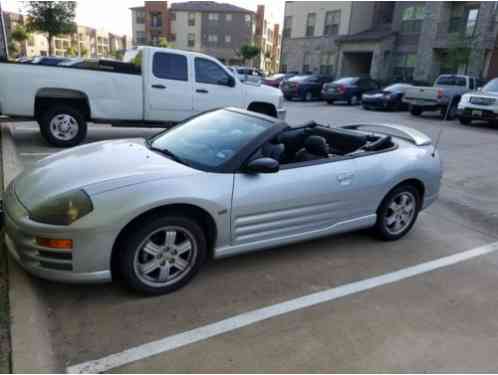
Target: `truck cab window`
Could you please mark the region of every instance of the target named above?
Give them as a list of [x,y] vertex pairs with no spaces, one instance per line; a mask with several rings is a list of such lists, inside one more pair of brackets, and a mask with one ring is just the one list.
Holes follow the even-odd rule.
[[177,54],[159,52],[155,52],[153,60],[153,73],[155,77],[162,79],[166,79],[184,81],[188,81],[188,72],[187,59],[185,56]]
[[229,75],[219,65],[214,62],[207,59],[201,58],[195,58],[195,66],[196,82],[200,83],[220,85],[225,86],[229,86],[231,80]]

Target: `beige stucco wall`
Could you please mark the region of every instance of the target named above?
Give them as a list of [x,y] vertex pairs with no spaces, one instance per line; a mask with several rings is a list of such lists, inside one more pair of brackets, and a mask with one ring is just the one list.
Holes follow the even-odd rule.
[[[188,16],[189,12],[185,11],[175,11],[176,15],[176,20],[171,22],[171,32],[176,34],[176,40],[174,43],[175,47],[180,49],[184,49],[197,51],[201,51],[201,32],[202,12],[195,12],[195,26],[188,26]],[[188,36],[189,32],[195,34],[195,47],[188,47]]]

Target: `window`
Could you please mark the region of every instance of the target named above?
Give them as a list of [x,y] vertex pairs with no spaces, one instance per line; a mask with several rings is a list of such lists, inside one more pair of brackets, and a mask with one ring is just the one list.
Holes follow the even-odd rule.
[[230,76],[223,70],[221,66],[210,60],[202,58],[195,58],[195,66],[196,82],[201,83],[229,86],[228,85],[230,81]]
[[153,63],[153,73],[156,78],[166,79],[184,81],[188,81],[187,60],[185,56],[176,54],[168,53],[158,52],[154,54]]
[[188,36],[188,47],[194,47],[195,45],[195,34],[193,33],[189,33]]
[[145,32],[141,31],[137,31],[136,34],[136,44],[141,45],[139,44],[144,44],[146,43],[145,36]]
[[333,74],[334,66],[335,54],[332,52],[326,52],[321,55],[320,74],[329,75]]
[[156,13],[151,13],[151,27],[155,28],[159,28],[162,27],[162,14],[159,12],[154,12]]
[[292,20],[293,20],[292,16],[286,16],[284,20],[284,24],[282,37],[285,38],[289,38],[291,37],[292,29]]
[[175,21],[176,19],[176,12],[171,12],[169,13],[170,15],[170,19],[171,21]]
[[339,30],[341,11],[339,10],[335,11],[330,11],[326,13],[324,31],[324,35],[327,36],[337,35],[339,32]]
[[311,37],[314,36],[315,30],[316,17],[316,13],[308,13],[307,17],[306,26],[306,35],[307,37]]
[[195,26],[195,13],[189,12],[188,15],[188,26]]
[[474,36],[475,31],[479,12],[479,9],[470,9],[467,11],[466,26],[465,33],[467,37],[471,37]]
[[231,42],[231,35],[227,34],[226,36],[225,34],[225,43],[230,44]]
[[416,64],[416,54],[400,54],[398,56],[394,70],[394,75],[397,80],[408,82],[413,80],[413,75]]
[[208,42],[211,43],[217,43],[218,41],[218,35],[216,34],[209,34],[208,37]]
[[229,13],[225,15],[225,19],[227,22],[231,22],[232,20],[232,14]]
[[217,22],[219,18],[219,14],[217,13],[209,13],[208,16],[209,21]]
[[417,6],[415,7],[408,7],[404,9],[402,14],[401,31],[407,33],[417,33],[421,31],[422,22],[424,18],[424,6]]
[[137,24],[144,24],[145,22],[145,13],[142,11],[137,11],[136,14],[135,19]]
[[311,57],[310,53],[307,53],[305,52],[304,56],[302,72],[304,74],[306,74],[310,72],[310,65]]
[[175,42],[176,40],[176,35],[175,33],[171,33],[169,37],[169,41],[171,42]]
[[437,85],[458,86],[465,87],[466,85],[466,80],[465,78],[461,76],[447,75],[443,75],[438,79],[436,83]]
[[251,24],[251,15],[247,14],[245,16],[245,22],[249,24],[250,22]]

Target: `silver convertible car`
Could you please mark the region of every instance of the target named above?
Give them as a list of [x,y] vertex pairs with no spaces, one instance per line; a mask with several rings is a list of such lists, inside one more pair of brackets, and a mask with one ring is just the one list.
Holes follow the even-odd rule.
[[42,160],[13,180],[4,194],[6,243],[11,254],[27,272],[42,278],[64,282],[100,282],[118,279],[134,290],[149,294],[168,293],[186,284],[199,270],[207,257],[224,257],[363,228],[371,228],[378,237],[385,240],[398,240],[412,228],[420,211],[432,203],[438,196],[442,172],[438,153],[428,137],[413,129],[395,125],[358,124],[334,128],[313,122],[294,128],[279,120],[250,112],[228,108],[202,114],[146,140],[140,139],[97,142],[61,152]]

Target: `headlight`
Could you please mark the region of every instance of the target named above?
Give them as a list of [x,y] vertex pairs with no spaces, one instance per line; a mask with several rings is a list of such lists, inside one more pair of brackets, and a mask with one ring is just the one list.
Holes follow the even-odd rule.
[[82,190],[77,190],[62,194],[43,203],[31,210],[30,215],[31,219],[37,222],[54,225],[62,225],[67,226],[89,213],[93,210],[93,205],[88,195]]

